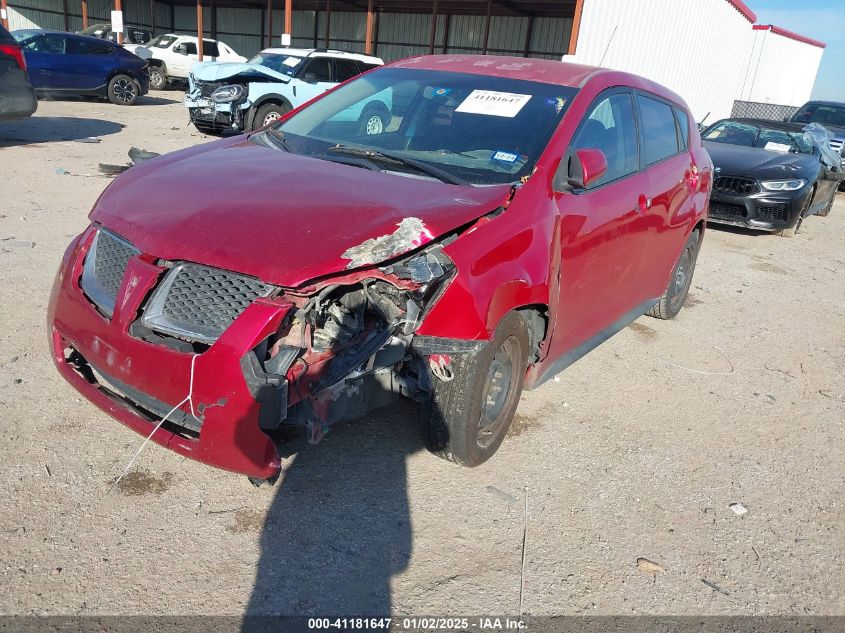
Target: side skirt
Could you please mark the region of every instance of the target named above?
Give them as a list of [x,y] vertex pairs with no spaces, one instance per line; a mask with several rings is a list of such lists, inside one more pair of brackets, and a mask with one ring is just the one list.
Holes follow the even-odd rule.
[[527,389],[532,390],[540,386],[593,350],[641,316],[645,314],[648,310],[659,302],[660,298],[646,301],[627,313],[607,328],[599,332],[571,351],[560,357],[545,369],[533,385]]

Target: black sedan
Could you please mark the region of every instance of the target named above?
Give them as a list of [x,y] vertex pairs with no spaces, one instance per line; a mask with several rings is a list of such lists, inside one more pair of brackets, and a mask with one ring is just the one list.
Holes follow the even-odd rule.
[[810,135],[804,132],[804,124],[753,119],[725,119],[715,123],[702,132],[705,147],[713,160],[715,171],[709,218],[710,222],[729,224],[778,233],[790,238],[799,231],[803,219],[813,214],[826,215],[832,206],[838,185],[843,175],[841,165],[825,165],[822,161],[822,153]]
[[29,81],[22,49],[13,37],[0,24],[0,120],[12,120],[27,117],[34,113],[37,107],[37,102],[33,88]]

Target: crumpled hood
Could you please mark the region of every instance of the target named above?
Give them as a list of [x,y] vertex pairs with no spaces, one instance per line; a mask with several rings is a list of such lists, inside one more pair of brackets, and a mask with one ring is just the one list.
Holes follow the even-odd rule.
[[205,144],[157,158],[131,168],[114,181],[102,195],[89,216],[134,244],[141,251],[166,260],[186,260],[243,273],[277,285],[294,288],[312,279],[396,257],[497,209],[509,194],[510,184],[480,187],[454,185],[419,178],[383,173],[266,148],[253,143],[242,136]]
[[813,171],[818,169],[819,161],[817,157],[805,154],[781,152],[729,144],[704,141],[703,145],[710,155],[718,175],[742,176],[756,179],[771,180],[815,176]]
[[279,81],[286,83],[290,81],[290,77],[260,64],[256,64],[233,62],[194,62],[191,69],[191,73],[195,79],[203,81],[219,81],[236,77],[263,80]]

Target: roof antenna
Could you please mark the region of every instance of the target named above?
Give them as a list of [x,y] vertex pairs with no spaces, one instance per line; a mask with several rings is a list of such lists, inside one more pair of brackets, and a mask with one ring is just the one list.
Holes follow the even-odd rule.
[[609,39],[603,55],[598,65],[602,66],[608,51],[616,32],[618,28],[618,25],[616,25]]

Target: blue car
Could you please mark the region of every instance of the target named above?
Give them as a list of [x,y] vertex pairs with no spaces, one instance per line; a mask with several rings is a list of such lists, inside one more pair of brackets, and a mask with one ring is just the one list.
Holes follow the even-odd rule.
[[38,96],[77,95],[106,97],[116,105],[131,105],[150,88],[147,62],[113,42],[89,36],[40,29],[36,30],[18,30],[11,33],[22,48],[31,82]]

